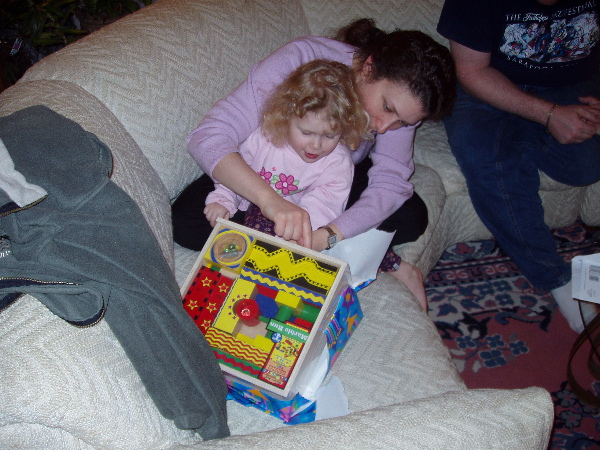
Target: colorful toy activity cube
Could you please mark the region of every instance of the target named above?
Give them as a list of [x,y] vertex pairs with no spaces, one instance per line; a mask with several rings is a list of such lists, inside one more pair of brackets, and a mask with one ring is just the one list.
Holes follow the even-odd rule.
[[284,399],[297,394],[303,373],[320,356],[327,343],[334,314],[349,287],[347,280],[347,263],[219,218],[219,220],[182,288],[183,306],[205,336],[224,373],[249,383],[262,391],[276,395]]

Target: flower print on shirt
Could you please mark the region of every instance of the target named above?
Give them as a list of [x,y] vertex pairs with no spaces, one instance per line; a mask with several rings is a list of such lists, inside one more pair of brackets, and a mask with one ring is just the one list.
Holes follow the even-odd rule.
[[271,184],[271,182],[272,172],[268,171],[263,167],[260,172],[257,173],[268,183]]
[[290,193],[294,193],[299,189],[298,187],[299,181],[294,179],[294,175],[287,175],[283,173],[278,174],[273,177],[272,183],[279,194],[283,196],[289,195]]
[[305,188],[300,186],[300,181],[295,179],[294,175],[287,175],[284,173],[280,173],[279,175],[273,174],[277,171],[277,167],[273,167],[269,170],[262,166],[262,170],[256,172],[280,195],[285,196],[299,193],[305,190]]

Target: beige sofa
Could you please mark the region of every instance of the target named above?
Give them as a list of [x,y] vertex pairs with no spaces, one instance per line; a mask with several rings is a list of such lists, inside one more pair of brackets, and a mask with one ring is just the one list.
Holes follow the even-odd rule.
[[[192,432],[180,430],[159,414],[120,345],[104,322],[87,329],[74,328],[55,316],[31,296],[24,296],[0,314],[0,447],[29,449],[134,448],[347,448],[518,449],[547,447],[554,413],[548,392],[536,387],[522,390],[467,390],[435,328],[406,288],[384,274],[359,294],[365,317],[331,372],[343,383],[351,414],[304,425],[286,426],[274,417],[230,401],[227,407],[232,438],[205,442]],[[417,28],[434,35],[442,0],[331,0],[161,0],[40,61],[17,84],[0,94],[0,116],[41,103],[74,120],[105,142],[113,152],[115,163],[113,178],[140,206],[171,268],[181,284],[197,255],[172,244],[169,204],[179,192],[202,172],[187,154],[185,139],[211,105],[243,79],[251,65],[287,41],[304,34],[330,34],[340,26],[357,17],[374,17],[382,28]],[[431,122],[418,131],[415,154],[417,169],[412,181],[429,207],[431,224],[420,240],[397,249],[405,259],[417,263],[427,274],[449,243],[490,235],[473,213],[458,167],[449,152],[441,124]],[[554,226],[569,224],[578,213],[591,223],[599,224],[598,186],[585,190],[558,186],[545,179],[543,189],[548,206],[548,222]]]

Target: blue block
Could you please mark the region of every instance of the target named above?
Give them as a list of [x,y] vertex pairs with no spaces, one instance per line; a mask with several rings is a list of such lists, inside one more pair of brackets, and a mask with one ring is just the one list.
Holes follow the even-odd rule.
[[278,306],[274,299],[270,297],[261,294],[257,294],[255,300],[258,304],[260,308],[262,316],[269,318],[274,318],[278,311]]

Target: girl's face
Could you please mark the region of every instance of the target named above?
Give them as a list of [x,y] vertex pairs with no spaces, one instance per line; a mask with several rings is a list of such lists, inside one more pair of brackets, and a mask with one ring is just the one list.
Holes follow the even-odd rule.
[[290,120],[288,126],[288,143],[301,158],[304,162],[313,163],[323,158],[331,153],[339,143],[341,136],[339,132],[335,132],[331,130],[331,125],[324,113],[307,113],[304,117],[300,118],[294,115]]
[[416,124],[424,119],[426,115],[419,99],[411,93],[407,87],[385,79],[371,81],[370,73],[371,67],[368,58],[358,73],[356,87],[361,103],[370,117],[370,126],[372,131],[382,134],[389,130],[395,130],[407,126]]

